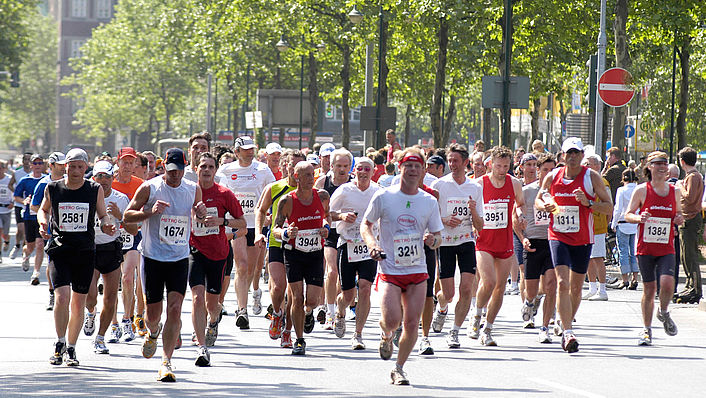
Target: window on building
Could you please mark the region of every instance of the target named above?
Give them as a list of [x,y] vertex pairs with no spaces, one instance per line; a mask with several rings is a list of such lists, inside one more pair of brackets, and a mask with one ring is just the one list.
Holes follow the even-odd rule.
[[75,18],[86,18],[88,14],[88,3],[87,5],[88,0],[72,0],[71,7],[71,16]]
[[112,0],[96,0],[96,18],[101,19],[107,19],[111,18],[112,6]]
[[356,121],[360,120],[360,108],[354,108],[350,110],[350,118],[352,121]]
[[71,40],[71,50],[70,57],[73,58],[79,58],[83,56],[81,49],[81,47],[85,44],[86,40]]

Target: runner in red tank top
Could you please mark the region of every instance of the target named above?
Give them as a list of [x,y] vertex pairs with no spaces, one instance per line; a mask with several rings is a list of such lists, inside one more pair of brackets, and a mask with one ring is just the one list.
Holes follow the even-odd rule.
[[657,287],[656,278],[660,277],[660,288],[659,295],[660,307],[656,316],[663,324],[665,332],[671,336],[677,335],[677,328],[670,316],[668,308],[674,289],[675,278],[674,274],[675,262],[674,229],[672,224],[680,225],[685,221],[682,215],[680,191],[667,182],[668,174],[667,154],[663,152],[651,152],[647,160],[648,164],[645,170],[648,182],[638,185],[634,191],[625,218],[627,222],[638,223],[637,257],[643,283],[642,309],[644,326],[637,345],[652,345],[651,325],[654,309],[654,299]]
[[[492,153],[491,173],[478,180],[483,189],[483,215],[484,223],[476,245],[477,273],[480,277],[476,301],[476,312],[470,335],[474,338],[480,337],[480,344],[494,347],[496,343],[491,334],[494,321],[502,305],[505,289],[506,281],[513,263],[513,249],[511,211],[518,211],[521,218],[521,209],[524,204],[521,181],[508,175],[513,154],[507,147],[496,147]],[[484,330],[479,334],[482,309],[487,306],[487,320]]]
[[[292,351],[292,355],[304,355],[306,344],[302,333],[310,333],[314,326],[313,310],[317,307],[322,290],[324,279],[323,239],[327,237],[330,229],[329,200],[328,191],[314,189],[314,168],[309,162],[299,162],[294,169],[294,177],[297,182],[297,189],[283,196],[279,201],[276,221],[272,232],[276,238],[284,241],[284,260],[292,303],[291,314],[297,338]],[[305,303],[303,283],[305,280],[307,285]],[[288,220],[288,227],[284,227],[284,222]]]
[[[613,207],[609,192],[602,188],[604,184],[600,174],[581,165],[584,154],[581,139],[569,136],[562,145],[562,150],[566,155],[566,166],[546,176],[535,200],[535,208],[552,214],[550,219],[549,236],[550,249],[558,283],[557,305],[562,327],[555,326],[555,334],[561,335],[563,326],[562,348],[569,353],[578,352],[578,343],[572,329],[572,323],[582,298],[581,293],[590,257],[593,239],[592,210],[605,214],[612,214]],[[594,202],[595,196],[599,198],[601,202]]]

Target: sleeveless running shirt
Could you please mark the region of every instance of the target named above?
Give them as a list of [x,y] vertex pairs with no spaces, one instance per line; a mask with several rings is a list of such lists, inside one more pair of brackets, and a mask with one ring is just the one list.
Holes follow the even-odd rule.
[[50,195],[52,211],[51,224],[51,231],[61,237],[61,244],[76,250],[95,250],[95,238],[94,223],[97,197],[100,185],[87,179],[79,189],[69,189],[63,179],[47,183],[47,189]]
[[512,219],[511,214],[515,200],[515,194],[511,175],[506,175],[504,185],[497,189],[492,183],[489,175],[484,175],[482,187],[483,191],[483,213],[484,225],[482,230],[480,231],[476,246],[478,250],[494,253],[504,253],[513,251],[512,224]]
[[290,239],[288,243],[292,245],[297,250],[305,252],[309,252],[323,249],[323,240],[319,234],[319,230],[323,225],[323,220],[325,215],[325,211],[317,190],[314,189],[312,202],[308,205],[304,205],[299,199],[296,191],[292,192],[292,211],[288,218],[289,224],[298,228],[297,236]]
[[296,189],[296,187],[288,185],[288,179],[285,178],[272,184],[270,189],[272,205],[270,209],[271,217],[270,231],[268,241],[268,247],[281,247],[281,241],[276,239],[271,232],[273,230],[278,212],[278,205],[281,198],[286,194]]
[[640,212],[649,212],[652,216],[644,223],[638,224],[638,237],[636,255],[643,255],[662,256],[675,253],[674,242],[674,229],[672,223],[676,212],[675,187],[668,183],[669,190],[666,197],[660,196],[654,189],[650,182],[646,182],[646,194],[644,203],[640,209]]
[[166,262],[173,262],[189,257],[189,242],[191,227],[191,209],[194,203],[197,185],[189,180],[183,179],[178,187],[171,187],[166,184],[163,177],[152,179],[146,182],[150,189],[149,198],[144,207],[151,208],[158,199],[170,204],[162,214],[155,214],[144,221],[142,226],[143,238],[138,247],[143,255],[151,259]]
[[595,195],[589,195],[585,182],[586,173],[590,170],[582,165],[582,169],[574,179],[569,181],[564,181],[566,167],[561,167],[555,174],[550,188],[550,192],[559,209],[557,213],[550,215],[549,240],[557,240],[569,245],[575,246],[593,244],[594,236],[593,215],[591,209],[581,204],[575,197],[573,191],[578,188],[584,192],[589,200],[595,200]]

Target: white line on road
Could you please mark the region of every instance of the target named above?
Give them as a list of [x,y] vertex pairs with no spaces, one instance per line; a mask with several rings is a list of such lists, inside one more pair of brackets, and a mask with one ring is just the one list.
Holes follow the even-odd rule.
[[561,384],[541,379],[535,378],[528,378],[526,379],[534,382],[538,384],[542,384],[556,389],[565,391],[574,394],[590,398],[605,398],[605,396],[598,394],[593,393]]

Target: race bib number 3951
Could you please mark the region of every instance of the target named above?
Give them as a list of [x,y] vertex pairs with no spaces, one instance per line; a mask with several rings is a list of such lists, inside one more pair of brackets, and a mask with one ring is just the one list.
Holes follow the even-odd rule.
[[65,232],[86,232],[88,227],[88,222],[89,204],[87,203],[64,202],[58,204],[59,218],[59,230]]
[[484,229],[502,229],[508,227],[508,203],[483,203],[484,217]]
[[189,216],[162,215],[160,218],[159,235],[161,242],[171,245],[186,245],[188,241]]

